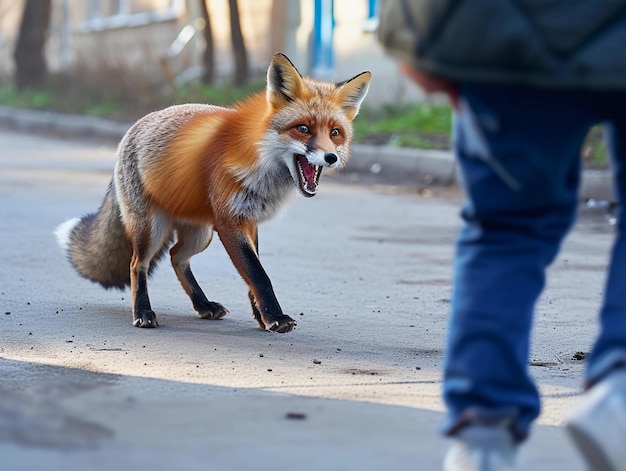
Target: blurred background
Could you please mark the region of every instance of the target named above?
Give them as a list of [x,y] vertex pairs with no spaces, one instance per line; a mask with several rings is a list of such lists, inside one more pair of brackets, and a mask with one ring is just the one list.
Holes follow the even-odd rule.
[[266,68],[273,52],[283,51],[302,73],[320,79],[335,81],[347,79],[364,70],[371,70],[375,78],[368,97],[369,106],[376,107],[419,99],[419,92],[397,73],[393,62],[385,56],[374,35],[378,0],[4,0],[0,0],[0,81],[6,87],[9,83],[20,89],[44,85],[59,89],[70,87],[85,100],[111,101],[100,114],[114,114],[115,100],[132,101],[135,106],[149,105],[173,98],[190,98],[200,84],[253,89],[263,87]]
[[[172,0],[0,0],[0,47],[2,75],[20,74],[20,52],[42,57],[50,73],[92,73],[101,71],[131,74],[138,80],[160,85],[173,79],[178,85],[199,77],[208,82],[230,76],[240,85],[264,70],[271,55],[277,51],[285,52],[302,72],[320,78],[332,80],[370,67],[382,79],[382,72],[395,76],[372,35],[376,22],[377,0]],[[395,87],[378,87],[376,101],[394,100],[393,89],[401,93],[405,86],[399,82]]]
[[[285,52],[302,74],[323,80],[342,81],[368,69],[373,73],[373,79],[365,105],[355,123],[355,143],[446,150],[450,149],[452,111],[442,99],[425,100],[415,86],[399,74],[393,60],[386,56],[376,40],[378,0],[0,0],[0,105],[97,116],[129,123],[153,110],[177,103],[198,102],[226,105],[264,87],[267,65],[274,52]],[[581,154],[586,166],[607,168],[600,127],[593,129]]]

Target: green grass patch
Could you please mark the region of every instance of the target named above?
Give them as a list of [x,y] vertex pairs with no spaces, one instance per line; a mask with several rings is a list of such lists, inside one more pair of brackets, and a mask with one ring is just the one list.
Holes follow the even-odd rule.
[[6,85],[0,85],[0,104],[21,108],[38,109],[47,109],[51,107],[55,100],[54,94],[50,91],[33,89],[26,89],[18,91],[16,87],[10,84]]
[[449,149],[452,124],[452,112],[449,106],[442,104],[427,103],[399,106],[387,106],[377,109],[365,107],[354,122],[355,142],[367,143],[381,145],[392,145],[406,147],[415,147],[437,149]]

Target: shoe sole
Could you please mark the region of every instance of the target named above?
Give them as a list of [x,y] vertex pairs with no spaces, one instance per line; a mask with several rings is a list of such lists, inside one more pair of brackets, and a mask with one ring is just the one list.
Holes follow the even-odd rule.
[[607,459],[601,447],[580,428],[569,423],[566,428],[570,436],[586,461],[590,470],[597,471],[616,471]]

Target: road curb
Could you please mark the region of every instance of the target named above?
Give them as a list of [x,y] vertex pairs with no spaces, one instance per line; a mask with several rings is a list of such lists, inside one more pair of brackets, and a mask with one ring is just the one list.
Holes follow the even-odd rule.
[[66,114],[49,111],[42,111],[18,109],[0,105],[0,125],[21,131],[58,133],[65,136],[78,137],[94,137],[118,142],[130,125],[103,118],[80,115]]
[[457,183],[457,172],[456,163],[452,152],[435,150],[413,149],[388,146],[372,146],[357,144],[352,145],[352,155],[349,165],[349,171],[361,174],[370,174],[379,180],[391,183],[412,184],[420,187],[434,185],[451,185]]
[[[349,173],[358,175],[374,182],[405,185],[413,185],[418,187],[455,185],[459,183],[456,163],[452,152],[446,151],[402,148],[389,146],[373,146],[354,143],[352,147],[352,155],[348,169]],[[131,124],[97,117],[59,113],[50,111],[40,111],[19,109],[0,105],[0,126],[27,132],[46,132],[71,137],[96,138],[114,142],[118,142]],[[614,200],[613,183],[610,170],[588,170],[583,171],[580,193],[581,199]]]

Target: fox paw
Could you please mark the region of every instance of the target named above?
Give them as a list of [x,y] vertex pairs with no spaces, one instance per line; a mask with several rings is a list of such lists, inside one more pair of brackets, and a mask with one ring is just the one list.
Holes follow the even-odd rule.
[[150,310],[143,310],[134,314],[133,325],[137,327],[148,328],[154,328],[159,325],[157,321],[156,316],[154,312]]
[[215,302],[209,302],[204,304],[197,309],[197,313],[200,318],[205,319],[216,320],[222,318],[230,312],[220,304]]
[[282,315],[273,319],[269,322],[265,322],[265,330],[280,333],[286,333],[292,331],[296,325],[296,321],[289,317],[290,316]]

